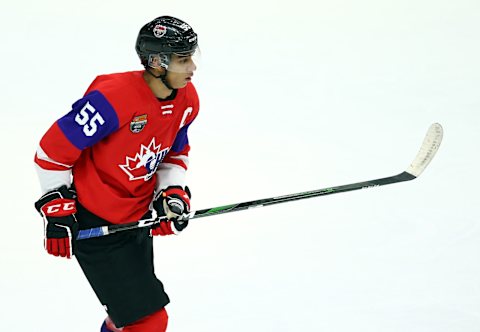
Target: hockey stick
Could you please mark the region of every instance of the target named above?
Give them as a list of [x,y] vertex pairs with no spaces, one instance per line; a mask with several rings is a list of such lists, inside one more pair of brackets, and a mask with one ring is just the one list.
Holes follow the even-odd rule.
[[[414,160],[407,170],[397,175],[373,180],[309,191],[293,194],[250,201],[200,210],[190,212],[187,218],[192,219],[233,212],[253,208],[266,206],[304,199],[309,198],[375,187],[412,180],[418,177],[425,169],[433,158],[440,145],[443,135],[443,130],[441,124],[435,123],[430,126],[419,152]],[[151,226],[165,219],[159,218],[154,220],[142,220],[137,222],[99,227],[79,231],[77,238],[79,240],[103,236],[122,231]]]

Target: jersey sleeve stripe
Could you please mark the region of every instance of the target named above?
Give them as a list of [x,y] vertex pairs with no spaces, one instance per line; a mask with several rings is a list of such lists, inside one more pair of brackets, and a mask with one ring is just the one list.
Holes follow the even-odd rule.
[[39,159],[37,155],[35,155],[34,162],[35,162],[37,166],[41,167],[42,169],[49,170],[70,170],[70,168],[54,163],[50,162],[45,160]]
[[[36,153],[35,158],[35,162],[40,166],[42,166],[42,164],[46,165],[50,165],[50,167],[41,167],[47,169],[52,169],[52,167],[54,167],[57,169],[63,169],[61,170],[69,169],[73,167],[73,165],[68,165],[54,160],[47,155],[43,149],[39,146]],[[55,165],[55,166],[52,166],[52,164]]]
[[188,170],[188,163],[189,161],[188,156],[183,155],[175,156],[169,156],[167,155],[163,162],[165,164],[173,164],[179,166],[180,166],[186,170],[187,168]]

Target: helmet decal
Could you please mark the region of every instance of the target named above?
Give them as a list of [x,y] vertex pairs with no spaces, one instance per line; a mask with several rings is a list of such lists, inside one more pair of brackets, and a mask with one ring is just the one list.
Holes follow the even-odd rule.
[[191,28],[187,23],[183,23],[178,27],[184,30],[185,31],[187,31],[191,29]]
[[165,25],[157,24],[153,29],[153,33],[156,38],[160,38],[164,36],[165,35],[167,31],[167,27],[163,26]]

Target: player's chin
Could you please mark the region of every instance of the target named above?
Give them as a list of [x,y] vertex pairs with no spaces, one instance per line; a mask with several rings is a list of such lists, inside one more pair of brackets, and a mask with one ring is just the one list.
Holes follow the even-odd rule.
[[188,83],[189,81],[190,83],[191,79],[185,79],[181,81],[180,81],[176,84],[176,88],[179,89],[185,87]]

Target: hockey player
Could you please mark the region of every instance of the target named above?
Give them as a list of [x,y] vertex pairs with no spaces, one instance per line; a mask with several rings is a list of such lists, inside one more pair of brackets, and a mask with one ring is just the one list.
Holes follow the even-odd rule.
[[[84,96],[73,104],[71,111],[59,119],[50,127],[41,140],[35,156],[35,162],[43,195],[34,205],[44,219],[44,242],[46,251],[55,256],[70,258],[75,255],[86,277],[108,314],[100,331],[147,332],[166,331],[168,317],[164,307],[170,302],[162,284],[154,275],[152,236],[178,234],[187,227],[189,221],[182,218],[190,210],[190,193],[185,184],[189,147],[187,132],[199,109],[198,97],[191,80],[196,67],[195,57],[198,52],[197,35],[187,23],[169,16],[161,16],[141,27],[136,43],[136,50],[145,70],[99,76],[91,83]],[[113,234],[106,237],[75,241],[79,229],[131,222],[143,219],[152,219],[156,215],[166,215],[169,219],[150,229],[140,229]]]

